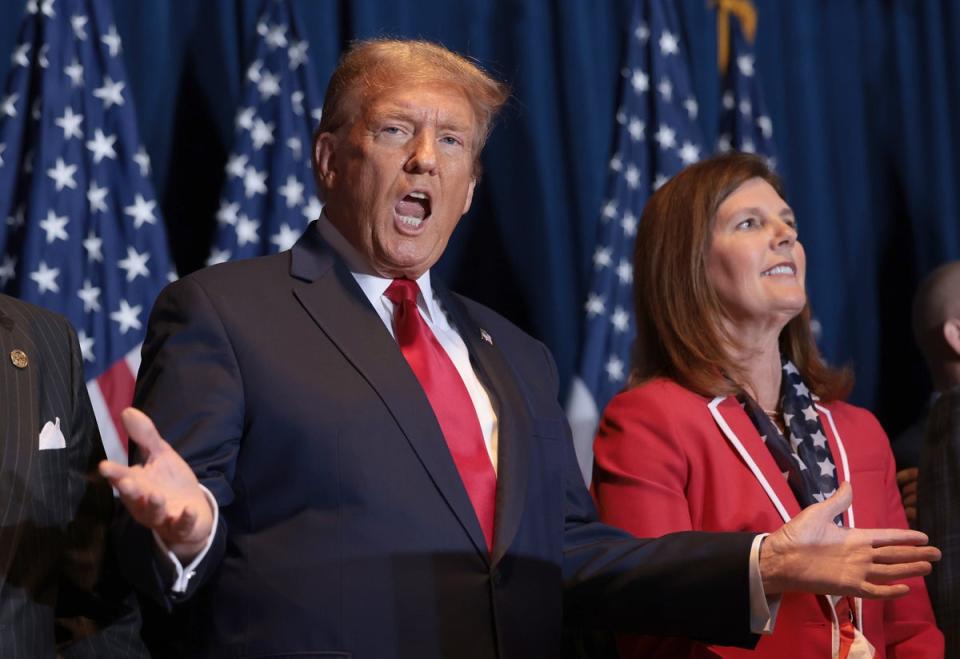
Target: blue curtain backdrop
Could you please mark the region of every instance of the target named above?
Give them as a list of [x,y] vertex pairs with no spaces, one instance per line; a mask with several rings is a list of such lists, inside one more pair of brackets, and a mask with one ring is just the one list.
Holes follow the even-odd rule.
[[[859,379],[853,400],[874,410],[892,433],[902,428],[920,411],[928,386],[909,329],[909,303],[918,279],[944,260],[960,258],[960,128],[955,126],[960,104],[960,4],[949,0],[756,0],[759,19],[757,54],[789,198],[797,212],[809,262],[808,285],[816,314],[823,324],[822,348],[833,362],[852,364]],[[343,47],[352,39],[383,35],[432,39],[473,56],[513,86],[514,97],[494,133],[484,156],[485,175],[475,202],[439,268],[453,287],[501,311],[550,345],[566,385],[575,368],[590,261],[612,143],[621,63],[632,0],[301,0],[295,3],[322,89]],[[114,9],[142,137],[153,163],[153,174],[180,274],[199,268],[208,254],[245,66],[252,52],[261,0],[115,0]],[[678,0],[706,142],[715,142],[718,95],[715,13],[706,0]],[[0,73],[5,75],[24,1],[0,0]]]

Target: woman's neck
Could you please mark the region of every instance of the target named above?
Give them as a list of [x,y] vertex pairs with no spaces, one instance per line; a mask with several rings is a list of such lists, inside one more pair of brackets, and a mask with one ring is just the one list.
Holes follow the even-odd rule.
[[778,337],[773,337],[744,347],[734,352],[734,361],[742,365],[741,372],[748,380],[743,384],[746,390],[764,410],[770,411],[777,410],[779,404],[782,374]]

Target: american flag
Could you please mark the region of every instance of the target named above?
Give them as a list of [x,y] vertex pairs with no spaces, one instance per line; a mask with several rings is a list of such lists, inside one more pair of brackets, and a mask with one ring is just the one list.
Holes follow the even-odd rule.
[[776,168],[776,150],[773,138],[773,126],[764,101],[758,74],[755,69],[755,57],[753,45],[746,39],[737,20],[731,15],[731,39],[729,68],[725,75],[721,99],[720,122],[716,149],[720,152],[735,150],[763,155],[767,158],[771,168]]
[[108,457],[126,461],[126,437],[119,422],[119,411],[131,402],[146,316],[158,292],[173,277],[164,226],[149,176],[151,163],[138,137],[133,105],[121,56],[122,46],[107,0],[30,0],[20,28],[0,109],[0,214],[5,220],[1,241],[0,285],[5,292],[64,314],[78,330],[88,387]]
[[256,58],[247,68],[243,102],[236,116],[235,143],[226,167],[227,176],[217,216],[217,235],[207,264],[283,251],[291,247],[309,222],[319,216],[322,207],[315,195],[311,164],[312,133],[320,118],[321,107],[315,79],[307,53],[309,44],[301,38],[293,8],[289,0],[267,0],[257,26]]
[[633,271],[632,266],[633,246],[640,216],[650,193],[685,166],[694,163],[704,155],[703,142],[697,121],[698,105],[694,97],[674,3],[670,0],[637,0],[629,30],[627,58],[622,70],[621,103],[616,115],[618,130],[616,151],[609,162],[608,194],[601,210],[589,295],[585,303],[584,343],[581,350],[579,372],[572,385],[566,409],[584,479],[589,482],[592,465],[592,443],[600,412],[610,398],[623,388],[629,370],[631,346],[635,336],[632,296]]

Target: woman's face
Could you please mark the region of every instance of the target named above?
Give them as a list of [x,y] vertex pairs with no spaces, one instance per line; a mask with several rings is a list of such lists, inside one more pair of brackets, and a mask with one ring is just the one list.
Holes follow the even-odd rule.
[[769,183],[759,178],[753,178],[742,184],[722,202],[715,217],[706,262],[708,279],[717,293],[735,332],[751,332],[757,329],[779,333],[788,321],[800,313],[806,302],[805,285],[805,253],[797,238],[797,225],[792,210]]

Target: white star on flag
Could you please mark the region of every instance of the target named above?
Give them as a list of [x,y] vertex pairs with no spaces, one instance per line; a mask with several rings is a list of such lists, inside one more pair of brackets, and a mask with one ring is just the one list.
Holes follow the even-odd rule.
[[670,32],[666,30],[662,31],[659,43],[660,50],[663,55],[673,55],[679,53],[678,41],[676,37]]
[[150,173],[150,159],[145,149],[141,146],[133,157],[134,162],[138,165],[141,176],[148,176]]
[[217,213],[216,217],[219,223],[234,226],[237,221],[237,216],[240,205],[239,203],[227,203],[225,200],[221,205]]
[[25,67],[29,66],[29,61],[28,54],[30,51],[30,43],[23,43],[25,44],[20,44],[15,48],[10,61],[18,66]]
[[82,356],[84,361],[94,362],[95,360],[93,349],[95,342],[94,338],[87,336],[85,330],[81,329],[77,332],[78,343],[80,347]]
[[101,41],[107,46],[111,57],[116,57],[121,51],[121,40],[114,25],[111,25],[107,34],[101,37]]
[[297,231],[283,223],[280,228],[279,232],[270,238],[270,242],[275,245],[278,251],[284,251],[293,247],[300,235]]
[[12,118],[17,117],[16,103],[19,98],[18,94],[14,93],[5,97],[0,105],[0,108],[5,115]]
[[630,316],[624,309],[619,306],[615,308],[611,317],[611,321],[616,331],[621,332],[625,332],[629,327],[629,322]]
[[141,329],[141,322],[138,317],[142,310],[142,305],[131,306],[126,299],[121,299],[119,309],[109,314],[110,319],[118,323],[120,333],[125,334],[131,329],[137,330]]
[[66,216],[56,216],[55,212],[50,208],[46,218],[40,221],[39,225],[46,233],[46,243],[52,243],[56,240],[60,240],[67,241],[69,237],[65,229],[69,221]]
[[109,192],[108,187],[99,187],[95,181],[91,181],[90,185],[87,192],[87,198],[92,212],[103,212],[107,211],[106,198]]
[[116,159],[116,153],[113,145],[117,139],[115,135],[106,136],[101,129],[97,128],[95,132],[94,140],[87,141],[86,145],[93,155],[94,163],[99,163],[104,157],[112,159]]
[[253,145],[256,150],[260,150],[265,145],[274,143],[273,131],[274,129],[273,123],[269,122],[265,122],[258,117],[254,122],[250,135]]
[[47,171],[48,176],[53,180],[57,191],[61,191],[65,188],[76,188],[76,184],[74,177],[77,169],[77,165],[67,165],[62,158],[57,158],[55,166]]
[[2,265],[0,265],[0,286],[6,287],[9,281],[15,277],[16,271],[16,258],[8,254],[4,256]]
[[229,157],[226,167],[227,173],[231,176],[239,178],[243,178],[246,172],[247,164],[248,159],[246,155],[237,155]]
[[56,280],[60,273],[59,268],[49,268],[44,261],[40,261],[37,269],[28,276],[36,283],[41,294],[48,291],[55,293],[59,292],[59,287]]
[[55,124],[62,128],[64,139],[68,140],[74,137],[78,138],[82,138],[82,132],[80,129],[80,124],[83,119],[83,115],[75,114],[70,106],[66,106],[63,116],[55,119]]
[[280,194],[286,199],[286,204],[289,209],[303,203],[304,186],[294,175],[289,175],[286,182],[279,190]]
[[602,296],[595,294],[590,294],[586,303],[586,310],[588,315],[593,316],[599,315],[605,313],[606,309],[605,306],[605,302]]
[[84,312],[87,313],[100,311],[99,297],[101,292],[99,287],[93,286],[90,280],[86,279],[82,287],[77,294],[83,302]]
[[83,41],[87,39],[86,26],[88,19],[85,15],[78,14],[72,16],[70,19],[71,29],[73,30],[74,34],[78,40]]
[[255,167],[251,166],[246,169],[243,180],[244,190],[246,197],[250,198],[257,194],[263,194],[267,192],[266,180],[267,176],[266,172],[257,171]]
[[131,246],[127,246],[127,256],[118,262],[118,267],[126,272],[126,282],[132,282],[139,276],[148,277],[150,273],[146,265],[150,257],[148,252],[139,253]]
[[78,87],[83,85],[83,80],[84,68],[80,64],[76,58],[74,58],[71,64],[64,68],[64,72],[70,79],[73,87]]
[[102,239],[97,236],[91,229],[86,238],[83,240],[82,244],[87,254],[88,262],[103,262],[102,245]]
[[613,381],[621,381],[624,377],[624,365],[622,361],[615,356],[611,356],[607,362],[605,368],[608,378]]
[[109,109],[114,105],[124,105],[124,100],[122,91],[125,86],[124,81],[118,81],[114,82],[109,76],[105,76],[103,85],[93,91],[93,95],[103,101],[105,110]]
[[258,233],[260,222],[254,219],[249,218],[244,214],[240,214],[236,226],[237,242],[241,247],[246,244],[259,242],[259,235]]
[[147,201],[140,193],[137,193],[133,205],[125,207],[124,213],[134,219],[134,225],[136,229],[140,229],[145,223],[152,224],[156,223],[156,218],[154,214],[154,209],[156,205],[156,200]]
[[594,253],[593,260],[594,265],[599,269],[611,265],[612,261],[612,249],[608,247],[597,247]]

